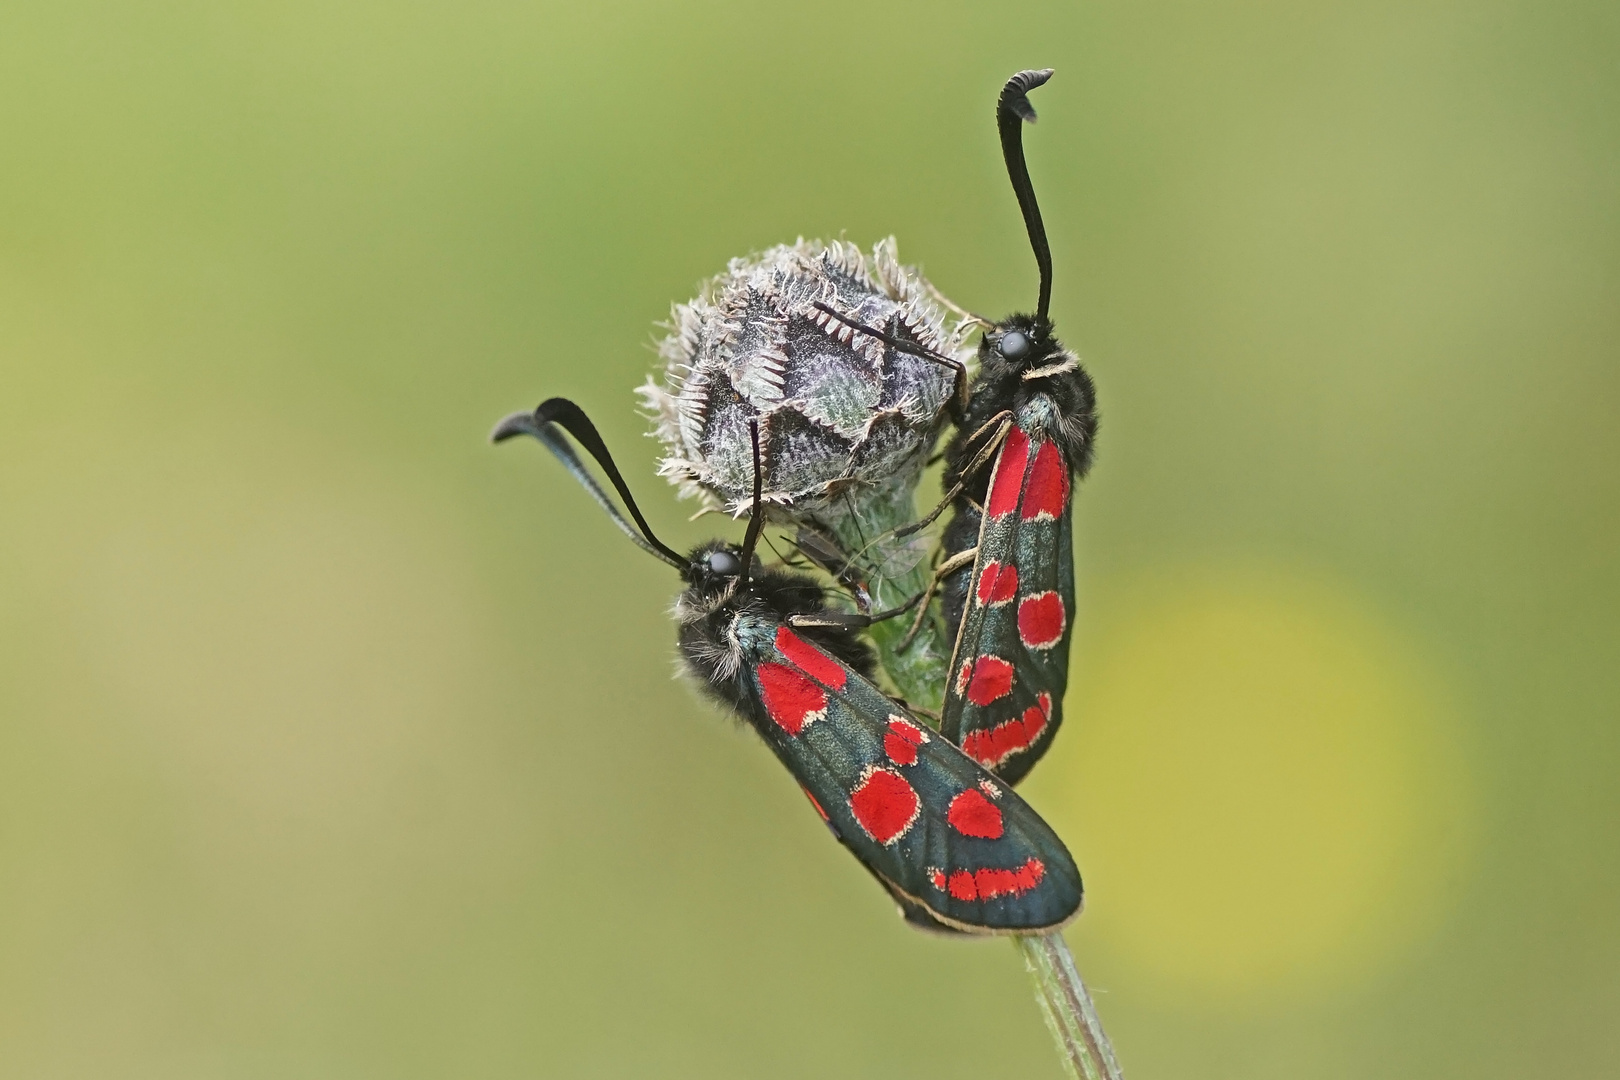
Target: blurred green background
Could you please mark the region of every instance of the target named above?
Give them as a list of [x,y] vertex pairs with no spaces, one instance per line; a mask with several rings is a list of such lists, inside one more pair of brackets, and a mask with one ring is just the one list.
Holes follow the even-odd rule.
[[673,574],[633,550],[538,447],[487,447],[492,421],[555,393],[577,397],[598,417],[665,538],[684,544],[714,532],[657,480],[630,391],[652,367],[652,324],[730,257],[799,236],[888,236],[957,302],[993,315],[1033,302],[1034,270],[994,141],[991,107],[1001,80],[1021,66],[1057,67],[1027,144],[1057,259],[1054,317],[1098,378],[1104,419],[1100,459],[1079,500],[1080,621],[1066,734],[1024,790],[1065,835],[1087,875],[1088,912],[1068,934],[1132,1078],[1609,1077],[1620,1073],[1619,433],[1613,419],[1620,333],[1620,8],[1600,3],[945,4],[100,2],[20,0],[0,9],[0,1065],[5,1077],[1059,1076],[1014,949],[910,934],[754,738],[671,679]]

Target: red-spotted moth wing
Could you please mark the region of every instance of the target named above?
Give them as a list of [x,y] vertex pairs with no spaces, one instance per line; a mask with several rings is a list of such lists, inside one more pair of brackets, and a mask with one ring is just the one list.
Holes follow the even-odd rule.
[[737,639],[759,641],[750,673],[757,697],[754,724],[841,842],[895,893],[913,923],[921,912],[947,927],[975,933],[1027,933],[1058,928],[1079,913],[1083,893],[1079,872],[1061,840],[1024,800],[945,739],[931,733],[861,675],[779,623],[744,615],[757,625],[735,629]]
[[951,679],[943,712],[942,732],[968,756],[1011,784],[1021,779],[1045,752],[1061,723],[1074,605],[1070,468],[1057,443],[1014,423],[994,462],[980,526],[977,550],[950,667]]

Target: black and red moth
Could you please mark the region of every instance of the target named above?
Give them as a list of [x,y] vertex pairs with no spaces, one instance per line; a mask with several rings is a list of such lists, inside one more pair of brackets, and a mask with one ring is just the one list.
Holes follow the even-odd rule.
[[[592,423],[574,403],[558,397],[500,422],[491,437],[497,442],[523,433],[541,440],[638,547],[678,569],[685,587],[675,606],[682,660],[710,695],[728,705],[753,727],[787,768],[831,831],[894,896],[907,920],[921,926],[983,934],[1040,932],[1059,928],[1079,913],[1082,900],[1082,878],[1061,840],[1027,803],[953,745],[930,731],[869,681],[872,655],[856,634],[861,619],[826,609],[824,589],[811,577],[762,566],[753,553],[764,523],[757,476],[754,507],[743,545],[707,541],[684,557],[654,537]],[[577,456],[563,429],[598,462],[636,523],[633,528]]]
[[[945,452],[945,486],[956,492],[942,542],[942,570],[972,562],[972,574],[948,576],[942,591],[947,626],[957,628],[941,731],[967,755],[1011,784],[1022,778],[1047,749],[1061,721],[1075,598],[1072,553],[1072,483],[1090,467],[1097,424],[1094,385],[1074,354],[1057,341],[1048,315],[1052,274],[1050,251],[1023,154],[1022,123],[1036,118],[1027,93],[1048,81],[1052,70],[1022,71],[1005,83],[995,110],[1004,156],[1040,270],[1039,301],[1034,315],[1015,314],[987,328],[978,351],[979,369],[956,434]],[[990,470],[980,467],[991,452],[995,454]]]

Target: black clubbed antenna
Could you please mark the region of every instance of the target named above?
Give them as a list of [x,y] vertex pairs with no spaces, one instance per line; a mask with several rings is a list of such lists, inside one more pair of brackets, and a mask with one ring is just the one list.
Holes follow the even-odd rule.
[[737,593],[742,594],[747,589],[754,552],[764,527],[764,507],[762,499],[763,482],[759,425],[757,420],[749,420],[753,461],[753,501],[750,520],[744,538],[741,551],[742,570],[738,580]]
[[1020,71],[1006,82],[998,99],[996,114],[1005,163],[1021,209],[1040,272],[1039,296],[1036,317],[1039,322],[1045,323],[1048,315],[1052,280],[1052,261],[1044,228],[1025,160],[1022,143],[1022,123],[1036,121],[1036,114],[1027,96],[1029,91],[1046,83],[1053,74],[1053,69]]
[[[566,398],[552,398],[544,402],[531,413],[517,413],[502,420],[491,433],[491,441],[498,443],[520,434],[532,435],[549,449],[628,537],[644,550],[679,569],[685,569],[686,559],[656,538],[637,506],[622,476],[594,425],[580,407]],[[639,528],[639,533],[630,525],[580,460],[567,440],[557,431],[559,427],[567,431],[601,466]]]
[[962,362],[915,343],[909,342],[843,314],[824,302],[817,301],[811,306],[858,332],[872,337],[901,352],[911,354],[949,368],[954,372],[953,393],[960,402],[960,407],[965,409],[968,395],[966,367]]
[[959,375],[965,374],[965,366],[958,360],[916,343],[906,341],[844,314],[822,301],[816,301],[811,305],[823,313],[859,332],[872,337],[899,351],[913,355],[950,368]]

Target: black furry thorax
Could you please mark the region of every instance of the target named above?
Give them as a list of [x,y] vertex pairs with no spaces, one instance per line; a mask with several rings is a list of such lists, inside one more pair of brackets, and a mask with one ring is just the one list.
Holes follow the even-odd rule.
[[[1051,321],[1016,313],[983,334],[978,353],[979,370],[966,411],[945,453],[945,483],[952,486],[991,433],[984,428],[1004,412],[1031,435],[1042,435],[1057,443],[1076,480],[1083,478],[1091,465],[1098,422],[1094,383],[1075,355],[1056,338]],[[975,503],[982,503],[989,470],[983,469],[969,479],[966,493]],[[1004,348],[1004,343],[1023,344],[1024,349]]]
[[[776,628],[785,624],[790,616],[815,614],[826,610],[826,592],[822,585],[804,574],[765,566],[756,557],[745,584],[725,560],[726,555],[740,569],[741,548],[717,539],[695,547],[681,575],[687,587],[677,598],[674,607],[681,656],[685,667],[707,691],[748,718],[759,711],[751,707],[754,691],[747,673],[757,657],[768,648]],[[871,676],[875,661],[870,649],[853,631],[828,627],[806,627],[794,631],[864,676]]]

